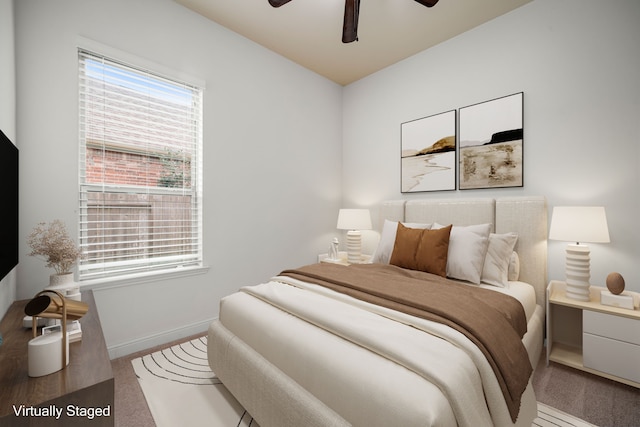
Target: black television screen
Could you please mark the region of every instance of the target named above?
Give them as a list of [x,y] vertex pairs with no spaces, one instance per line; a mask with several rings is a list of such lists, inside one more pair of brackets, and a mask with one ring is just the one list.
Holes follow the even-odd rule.
[[4,278],[18,263],[18,153],[18,148],[8,139],[4,133],[0,130],[0,190],[4,200],[4,207],[0,208],[0,280]]

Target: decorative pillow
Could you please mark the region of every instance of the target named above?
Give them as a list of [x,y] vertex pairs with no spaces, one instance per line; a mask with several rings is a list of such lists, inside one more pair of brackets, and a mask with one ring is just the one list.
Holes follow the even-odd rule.
[[518,253],[514,251],[511,255],[509,263],[508,278],[509,281],[518,281],[519,279],[520,269],[519,258]]
[[451,226],[444,227],[437,230],[423,229],[415,229],[406,227],[402,224],[398,224],[397,228],[396,239],[390,261],[391,264],[404,268],[423,271],[445,277]]
[[409,269],[417,270],[416,253],[422,238],[423,230],[419,229],[414,229],[406,227],[402,224],[398,222],[394,247],[390,259],[390,264]]
[[[447,272],[447,277],[467,281],[476,284],[480,284],[491,228],[491,224],[478,224],[480,225],[462,226],[453,226],[451,232],[448,251]],[[434,222],[432,229],[443,227]]]
[[[382,231],[380,241],[372,257],[371,262],[376,263],[389,264],[390,258],[393,251],[396,237],[398,222],[387,220],[385,220]],[[432,224],[410,223],[403,223],[407,227],[417,229],[429,229]]]
[[517,241],[518,237],[516,233],[498,234],[491,233],[489,237],[489,242],[482,272],[481,282],[500,287],[507,287],[508,278],[509,266],[514,247]]

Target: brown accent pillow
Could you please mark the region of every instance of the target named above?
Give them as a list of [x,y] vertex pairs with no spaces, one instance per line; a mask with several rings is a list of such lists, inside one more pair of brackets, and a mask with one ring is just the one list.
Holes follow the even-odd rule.
[[438,229],[433,230],[423,229],[414,229],[406,227],[400,223],[398,224],[395,243],[393,252],[389,263],[404,268],[423,271],[441,276],[446,278],[446,270],[449,240],[452,225]]
[[390,263],[399,267],[410,269],[417,270],[416,253],[419,244],[422,238],[423,229],[408,228],[401,223],[398,223],[394,246],[390,260]]

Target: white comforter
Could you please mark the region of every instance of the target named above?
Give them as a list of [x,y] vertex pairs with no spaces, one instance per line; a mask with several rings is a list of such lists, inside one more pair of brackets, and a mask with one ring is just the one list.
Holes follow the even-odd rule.
[[[490,366],[479,349],[462,334],[446,326],[367,303],[322,287],[287,277],[279,276],[264,284],[248,287],[222,301],[220,319],[229,330],[262,353],[282,370],[334,409],[354,425],[410,425],[508,426],[513,425],[499,385]],[[338,340],[310,335],[310,330],[302,325],[299,333],[309,334],[313,355],[307,354],[304,342],[276,336],[267,325],[272,321],[278,322],[279,312],[284,312],[317,326],[344,339]],[[344,357],[340,347],[345,339],[360,346],[358,368],[342,371],[341,360],[328,360],[326,364],[335,366],[335,372],[328,373],[322,369],[308,369],[308,363],[297,360],[296,356],[318,358]],[[531,425],[536,406],[530,383],[523,396],[518,425]],[[397,406],[379,411],[371,407],[371,396],[389,395],[395,387],[407,395],[399,398],[396,391],[390,405]],[[349,390],[348,405],[338,389],[340,383]],[[246,314],[259,314],[258,323],[247,322]],[[280,310],[263,309],[261,301]],[[371,381],[371,375],[386,379],[382,382]],[[352,384],[366,385],[366,389],[358,391]],[[402,376],[404,382],[391,383]],[[419,415],[407,414],[410,410]],[[299,330],[291,328],[291,334]],[[400,424],[399,416],[405,417]]]

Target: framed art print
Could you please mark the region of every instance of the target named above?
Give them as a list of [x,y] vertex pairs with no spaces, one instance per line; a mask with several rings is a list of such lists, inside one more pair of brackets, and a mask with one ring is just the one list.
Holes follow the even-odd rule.
[[523,92],[514,94],[459,109],[459,186],[460,190],[471,189],[511,187],[523,187]]
[[452,190],[456,190],[456,111],[454,110],[407,122],[401,124],[401,193]]

